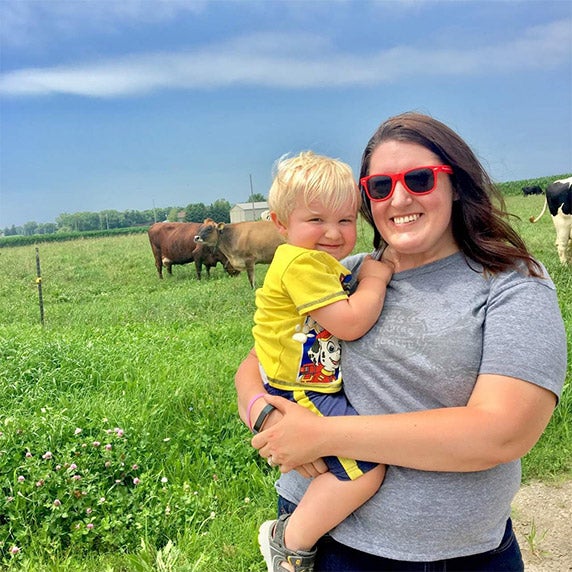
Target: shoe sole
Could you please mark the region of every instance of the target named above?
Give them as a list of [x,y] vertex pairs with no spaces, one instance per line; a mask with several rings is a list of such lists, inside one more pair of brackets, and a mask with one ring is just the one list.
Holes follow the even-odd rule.
[[268,572],[274,572],[270,544],[270,534],[275,522],[274,520],[270,520],[265,522],[260,526],[258,534],[258,540],[259,548],[261,553],[264,558],[267,568]]

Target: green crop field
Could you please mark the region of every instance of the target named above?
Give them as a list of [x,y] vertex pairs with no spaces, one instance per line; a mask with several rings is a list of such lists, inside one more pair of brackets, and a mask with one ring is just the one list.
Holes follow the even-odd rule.
[[[259,523],[275,514],[273,483],[277,474],[249,447],[249,434],[237,417],[233,379],[236,368],[250,347],[254,296],[245,273],[231,279],[219,266],[199,283],[192,265],[174,267],[174,274],[159,281],[146,234],[129,235],[37,244],[41,264],[44,322],[41,326],[36,275],[36,244],[0,248],[0,564],[0,569],[40,571],[263,571],[255,539]],[[533,226],[527,218],[540,212],[544,198],[507,193],[508,209],[520,217],[514,224],[555,280],[571,346],[572,326],[572,268],[560,266],[554,245],[554,230],[549,215]],[[544,436],[524,461],[524,479],[570,478],[572,441],[570,433],[572,406],[569,372],[563,398]],[[372,232],[361,224],[359,250],[368,250]],[[267,267],[256,266],[257,281],[260,285]]]

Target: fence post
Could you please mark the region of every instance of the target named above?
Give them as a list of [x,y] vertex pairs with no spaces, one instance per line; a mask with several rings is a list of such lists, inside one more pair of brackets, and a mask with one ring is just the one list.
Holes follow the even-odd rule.
[[40,313],[40,318],[42,326],[44,326],[44,311],[42,289],[42,281],[40,265],[39,249],[36,246],[36,265],[37,275],[36,282],[38,286],[38,290]]

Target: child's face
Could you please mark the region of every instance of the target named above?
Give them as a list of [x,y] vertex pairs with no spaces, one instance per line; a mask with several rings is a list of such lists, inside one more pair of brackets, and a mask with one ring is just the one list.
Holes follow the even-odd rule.
[[305,205],[303,200],[300,196],[297,201],[296,206],[290,215],[286,224],[279,222],[274,213],[271,213],[272,219],[289,244],[308,249],[323,251],[328,253],[335,258],[339,260],[349,255],[355,246],[357,213],[349,201],[335,212],[319,201],[315,201],[309,205]]

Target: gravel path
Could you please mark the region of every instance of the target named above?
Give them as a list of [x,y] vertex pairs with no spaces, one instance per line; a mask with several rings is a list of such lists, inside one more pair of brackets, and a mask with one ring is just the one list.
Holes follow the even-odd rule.
[[532,483],[523,486],[515,497],[512,507],[512,517],[515,531],[520,544],[527,572],[572,572],[572,480],[562,483],[556,484]]

